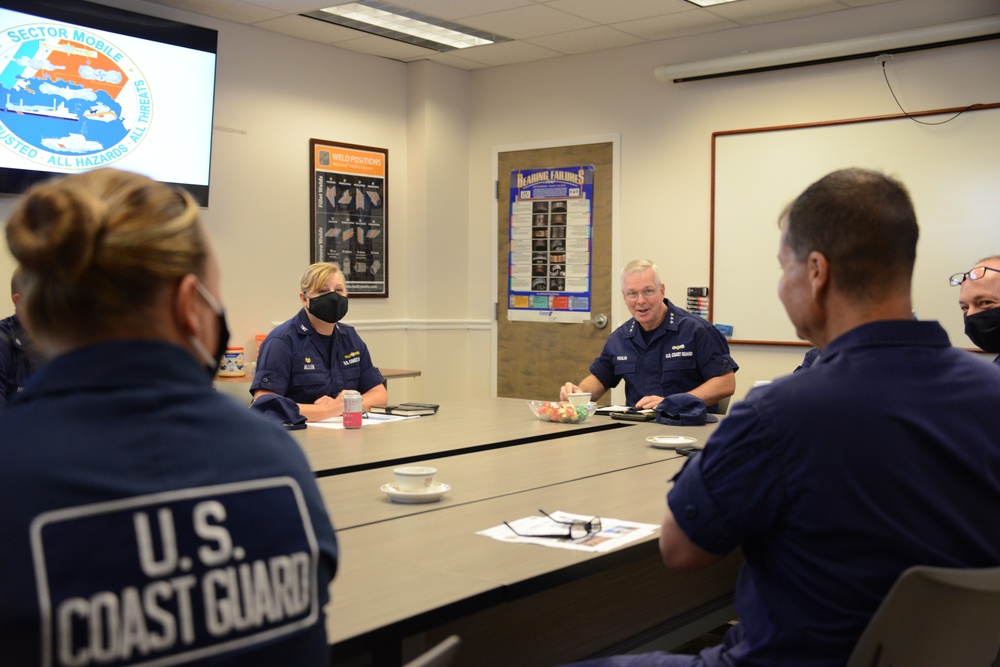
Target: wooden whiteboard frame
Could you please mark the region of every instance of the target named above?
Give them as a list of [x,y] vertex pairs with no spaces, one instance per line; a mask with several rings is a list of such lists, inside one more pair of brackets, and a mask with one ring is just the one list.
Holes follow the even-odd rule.
[[[809,345],[798,340],[777,295],[778,217],[785,206],[814,181],[836,169],[859,166],[876,169],[900,179],[911,191],[921,232],[913,285],[915,311],[920,319],[938,319],[955,345],[968,347],[957,302],[958,292],[946,284],[949,274],[969,269],[980,257],[1000,253],[1000,113],[1000,102],[964,108],[942,109],[914,113],[715,132],[712,136],[710,299],[709,319],[714,323],[734,325],[732,344]],[[942,116],[938,122],[965,111],[949,123],[922,126],[910,118]]]

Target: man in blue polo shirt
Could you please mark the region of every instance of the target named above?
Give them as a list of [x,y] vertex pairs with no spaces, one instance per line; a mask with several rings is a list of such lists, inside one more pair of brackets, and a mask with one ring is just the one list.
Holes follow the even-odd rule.
[[621,270],[622,295],[632,317],[612,333],[599,356],[590,366],[590,374],[577,385],[567,381],[560,390],[561,401],[571,392],[589,392],[594,402],[624,379],[627,404],[640,409],[653,409],[671,394],[689,393],[699,398],[710,408],[735,392],[735,372],[739,367],[732,358],[725,337],[709,322],[678,307],[665,298],[665,290],[657,265],[648,260],[632,260]]
[[999,354],[992,362],[1000,367],[1000,256],[992,256],[980,260],[975,267],[967,272],[953,274],[950,279],[950,285],[960,286],[959,304],[963,313],[966,334],[972,342],[985,351]]
[[996,436],[996,408],[1000,403],[1000,373],[952,346],[938,322],[913,320],[910,290],[919,229],[909,196],[902,184],[875,171],[851,169],[832,173],[807,188],[781,216],[779,296],[799,336],[823,351],[808,372],[792,374],[749,392],[675,478],[661,532],[659,550],[668,569],[696,572],[741,546],[745,559],[735,595],[740,622],[727,633],[723,643],[694,656],[654,653],[606,659],[597,664],[684,667],[842,667],[875,610],[898,576],[913,564],[973,569],[1000,565],[1000,538],[994,508],[1000,508],[1000,448]]

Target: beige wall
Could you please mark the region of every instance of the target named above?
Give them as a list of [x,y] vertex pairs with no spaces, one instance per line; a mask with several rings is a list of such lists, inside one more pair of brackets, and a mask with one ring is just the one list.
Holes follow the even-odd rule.
[[[475,183],[491,177],[491,146],[608,133],[621,134],[621,205],[618,265],[634,257],[650,257],[660,264],[669,298],[682,305],[688,286],[709,284],[710,159],[711,133],[717,131],[898,113],[879,66],[866,60],[683,84],[657,83],[653,77],[654,66],[670,60],[658,45],[642,45],[606,52],[474,72],[472,95],[471,179]],[[1000,61],[1000,44],[996,41],[898,56],[888,74],[902,102],[910,110],[944,108],[1000,100],[1000,82],[991,64]],[[734,346],[733,353],[739,365],[737,397],[743,396],[756,380],[770,379],[792,371],[802,358],[805,347]],[[474,187],[470,189],[471,218],[484,221],[475,227],[485,246],[491,230],[492,199]],[[485,260],[473,265],[472,283],[491,280]],[[620,305],[612,324],[620,324],[628,315]],[[761,299],[776,299],[773,292],[759,295]]]
[[[223,269],[223,293],[235,343],[252,347],[254,335],[297,311],[296,280],[309,260],[308,140],[313,137],[389,149],[389,299],[353,299],[348,321],[360,329],[379,366],[421,368],[424,376],[390,384],[391,399],[444,401],[462,395],[490,395],[495,261],[492,151],[499,146],[603,135],[620,135],[621,175],[618,264],[636,256],[650,256],[660,264],[671,300],[683,304],[685,286],[709,284],[710,138],[712,131],[897,113],[878,67],[861,61],[679,85],[655,82],[653,67],[721,41],[739,47],[738,31],[664,46],[646,45],[534,63],[467,72],[427,62],[407,65],[131,0],[104,0],[111,4],[220,30],[211,201],[203,215],[216,241]],[[899,56],[888,71],[902,102],[911,110],[1000,101],[1000,80],[995,73],[1000,43],[990,42]],[[795,368],[805,349],[738,346],[733,351],[740,365],[738,396],[757,380],[771,378]],[[9,276],[13,263],[4,244],[0,252],[0,277]],[[0,199],[0,217],[6,218],[13,202]],[[619,303],[612,319],[616,325],[627,315]],[[767,40],[761,29],[751,29],[747,38]]]

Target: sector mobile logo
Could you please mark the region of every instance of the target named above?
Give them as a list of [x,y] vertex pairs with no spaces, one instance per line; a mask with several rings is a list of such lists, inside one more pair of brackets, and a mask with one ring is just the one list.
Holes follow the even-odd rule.
[[48,170],[75,172],[110,165],[135,150],[148,133],[153,117],[153,104],[149,87],[138,67],[126,54],[102,37],[85,29],[53,23],[30,23],[0,33],[0,146]]

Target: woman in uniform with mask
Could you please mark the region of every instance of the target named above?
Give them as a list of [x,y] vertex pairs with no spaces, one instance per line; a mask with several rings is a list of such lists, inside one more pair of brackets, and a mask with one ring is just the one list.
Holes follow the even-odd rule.
[[[140,175],[113,169],[101,169],[39,183],[16,204],[6,225],[7,244],[22,268],[21,308],[34,342],[49,360],[0,414],[4,463],[0,475],[0,662],[5,665],[72,664],[105,665],[209,663],[219,666],[330,665],[323,610],[337,563],[337,542],[313,474],[299,445],[283,430],[212,390],[211,384],[229,336],[222,306],[219,266],[196,202],[186,192]],[[264,600],[285,600],[269,607],[245,603]]]
[[299,298],[303,307],[293,318],[274,328],[261,344],[255,376],[250,391],[255,401],[265,395],[274,394],[286,397],[296,403],[302,416],[311,422],[339,416],[343,413],[343,393],[349,389],[362,393],[362,410],[367,410],[373,405],[387,405],[387,394],[382,374],[373,364],[367,347],[354,328],[341,322],[348,309],[348,299],[344,275],[336,264],[323,262],[310,265],[300,279]]

